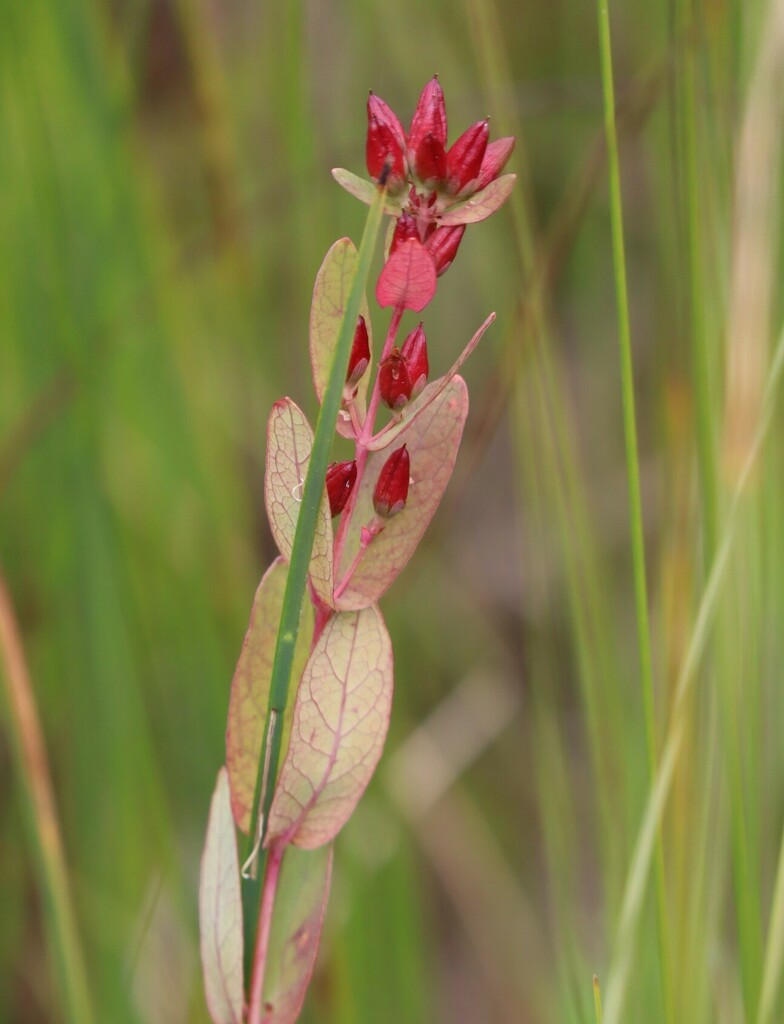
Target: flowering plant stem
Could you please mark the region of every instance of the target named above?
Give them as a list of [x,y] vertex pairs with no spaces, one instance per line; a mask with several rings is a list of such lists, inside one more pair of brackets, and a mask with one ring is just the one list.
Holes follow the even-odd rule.
[[[357,436],[356,449],[356,460],[357,474],[355,484],[339,525],[335,541],[334,556],[335,568],[337,572],[341,563],[341,556],[357,497],[369,454],[368,444],[373,436],[375,419],[380,403],[379,375],[377,374],[365,420]],[[383,362],[390,354],[394,346],[404,310],[403,306],[399,305],[394,308],[381,357],[379,362]],[[340,594],[348,582],[351,572],[361,556],[361,551],[354,564],[350,566],[344,578],[337,584],[336,595]]]
[[[611,37],[608,0],[597,0],[598,21],[608,166],[613,257],[615,271],[621,381],[628,487],[630,532],[633,566],[642,698],[644,707],[649,776],[651,782],[656,778],[657,768],[652,660],[637,436],[630,324],[626,275],[621,186],[616,126]],[[674,1024],[674,1011],[669,971],[669,950],[663,851],[659,829],[656,847],[657,922],[664,1022]]]
[[273,910],[278,881],[285,845],[281,843],[274,843],[270,849],[266,864],[264,886],[259,916],[250,992],[248,1016],[248,1024],[260,1024],[263,1007],[263,989]]
[[[263,862],[261,844],[276,784],[283,729],[283,714],[287,706],[294,654],[320,502],[341,399],[353,336],[379,230],[387,188],[379,186],[374,202],[370,207],[359,251],[357,269],[344,313],[328,385],[324,394],[317,422],[309,469],[305,480],[288,573],[273,663],[266,728],[258,768],[251,820],[251,829],[245,869],[250,876],[244,896],[246,937],[255,935]],[[252,943],[246,943],[246,949],[252,948]]]

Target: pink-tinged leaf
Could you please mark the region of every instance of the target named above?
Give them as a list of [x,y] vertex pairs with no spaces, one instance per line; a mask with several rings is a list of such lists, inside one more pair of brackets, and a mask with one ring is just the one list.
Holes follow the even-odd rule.
[[376,297],[380,307],[399,306],[419,312],[430,302],[436,290],[436,270],[432,258],[421,242],[412,238],[404,241],[397,247],[386,262],[379,277],[376,288]]
[[487,317],[446,374],[428,384],[416,399],[403,408],[400,419],[390,421],[389,425],[377,434],[368,444],[369,450],[376,451],[387,448],[408,428],[441,393],[455,376],[476,347],[479,341],[496,316],[494,312]]
[[[268,518],[274,539],[285,560],[290,560],[297,520],[313,444],[313,432],[304,414],[290,398],[283,398],[274,404],[268,421],[265,484],[265,500]],[[333,536],[328,499],[325,491],[321,499],[309,571],[312,583],[320,598],[328,604],[332,605],[333,567]]]
[[330,885],[333,849],[331,844],[315,851],[304,851],[290,845],[284,853],[274,906],[265,974],[262,1024],[294,1024],[300,1013],[316,960]]
[[464,201],[449,207],[438,219],[438,223],[443,226],[478,223],[489,217],[499,209],[510,195],[516,179],[516,174],[506,174],[493,181],[483,189]]
[[[358,255],[356,248],[350,239],[344,238],[334,243],[326,255],[317,275],[314,287],[310,318],[310,354],[314,385],[319,402],[321,402],[328,383],[336,348],[344,310],[357,267]],[[360,420],[364,419],[366,392],[371,375],[368,370],[358,383],[355,401],[357,406]],[[360,308],[360,314],[364,317],[372,354],[372,329],[367,302],[364,296]]]
[[[405,442],[409,453],[411,480],[406,506],[399,514],[384,524],[383,530],[374,537],[359,560],[336,605],[342,609],[358,609],[378,600],[408,562],[441,500],[453,470],[468,410],[468,394],[464,380],[458,375],[453,378],[433,401],[394,438],[396,446]],[[373,495],[378,477],[390,454],[388,446],[370,455],[357,495],[351,530],[347,536],[337,577],[340,581],[360,551],[361,528],[370,522],[374,517]]]
[[333,614],[315,645],[302,677],[296,699],[289,748],[279,776],[268,824],[268,841],[279,837],[309,850],[329,842],[348,820],[371,778],[381,754],[389,722],[393,682],[391,643],[379,609],[374,606],[352,612]]
[[[343,168],[333,168],[331,174],[338,184],[353,196],[367,205],[371,205],[377,193],[377,185],[373,182],[363,178]],[[405,195],[397,196],[387,195],[383,211],[385,215],[396,216],[400,213],[400,205]]]
[[228,778],[225,768],[220,768],[212,799],[205,845],[201,865],[199,901],[201,955],[206,998],[213,1024],[242,1024],[244,1003],[243,980],[243,933],[240,879],[235,828],[231,810]]
[[[250,832],[252,807],[267,711],[274,655],[288,569],[281,557],[270,566],[258,586],[251,611],[250,620],[232,682],[226,736],[226,763],[230,785],[232,813],[237,826],[246,833]],[[292,670],[292,678],[298,681],[308,658],[313,630],[313,609],[309,600],[304,600]],[[290,712],[283,721],[282,750],[287,750],[291,719]]]

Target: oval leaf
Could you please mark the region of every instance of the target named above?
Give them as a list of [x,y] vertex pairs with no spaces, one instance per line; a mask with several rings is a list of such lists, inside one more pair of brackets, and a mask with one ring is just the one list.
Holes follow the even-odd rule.
[[[226,736],[226,763],[230,785],[232,813],[237,826],[246,833],[250,832],[252,807],[267,711],[274,655],[287,577],[287,564],[279,557],[270,566],[261,581],[255,595],[247,631],[232,682]],[[313,630],[313,610],[309,600],[304,600],[292,670],[292,679],[299,680],[308,657]],[[291,718],[289,713],[285,718],[282,739],[282,751],[287,749]]]
[[289,747],[281,772],[270,812],[267,842],[278,837],[310,850],[329,842],[348,820],[372,775],[382,751],[389,720],[393,683],[391,642],[379,610],[374,605],[357,612],[337,613],[327,623],[304,671],[297,695]]
[[456,204],[445,211],[438,219],[439,224],[443,226],[478,223],[489,217],[501,207],[511,193],[516,178],[516,174],[506,174],[493,181],[482,190],[463,202]]
[[206,998],[213,1024],[241,1024],[244,1004],[243,979],[243,932],[239,869],[235,828],[231,810],[228,778],[225,768],[220,768],[212,799],[204,851],[202,856],[199,895],[200,945]]
[[[353,196],[367,205],[371,205],[376,195],[378,186],[373,182],[362,178],[344,168],[333,168],[331,174],[338,184]],[[399,216],[400,210],[400,203],[404,195],[399,198],[387,196],[383,211],[385,215]]]
[[330,886],[333,849],[331,844],[317,851],[303,851],[289,845],[284,854],[275,900],[265,972],[262,1024],[293,1024],[299,1016],[316,960]]
[[[320,403],[328,383],[345,307],[357,268],[358,252],[350,238],[343,238],[334,243],[326,255],[317,275],[314,287],[310,318],[310,354],[314,386]],[[364,419],[366,395],[370,373],[366,371],[359,383],[355,400],[358,409],[360,421]],[[359,310],[367,325],[372,358],[372,329],[367,301],[364,296]]]
[[[303,489],[313,445],[313,432],[304,414],[290,398],[283,398],[274,404],[268,421],[265,484],[265,503],[273,537],[284,559],[290,560]],[[309,571],[314,588],[321,599],[332,607],[333,563],[333,534],[328,499],[324,489],[321,500]]]
[[[440,502],[453,470],[468,410],[468,394],[464,380],[458,374],[447,385],[419,415],[394,437],[395,445],[406,442],[411,462],[411,481],[406,508],[386,523],[382,531],[370,543],[337,602],[339,609],[358,609],[376,601],[388,588],[411,557]],[[338,579],[342,578],[360,550],[360,528],[370,522],[374,515],[372,495],[380,472],[389,455],[388,447],[370,455],[357,496],[352,522],[341,557]]]
[[419,312],[430,302],[436,290],[436,272],[432,257],[418,239],[410,238],[400,244],[386,262],[379,277],[376,288],[376,297],[380,307],[399,306]]

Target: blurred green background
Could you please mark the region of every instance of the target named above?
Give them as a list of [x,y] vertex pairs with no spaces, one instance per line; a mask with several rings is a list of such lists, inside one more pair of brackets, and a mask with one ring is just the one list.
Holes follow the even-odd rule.
[[[784,911],[772,911],[784,805],[781,672],[784,563],[781,414],[733,519],[727,511],[761,406],[778,321],[779,161],[783,53],[780,0],[633,0],[611,3],[655,685],[653,721],[658,756],[674,709],[685,736],[661,833],[662,890],[651,876],[632,948],[618,938],[618,920],[650,781],[635,621],[596,8],[576,0],[271,4],[214,0],[30,0],[0,5],[0,563],[15,607],[45,735],[90,988],[101,1022],[204,1022],[196,911],[198,868],[210,795],[221,762],[229,686],[257,582],[274,553],[262,506],[264,427],[271,402],[284,393],[315,414],[306,347],[311,284],[327,247],[342,234],[358,240],[366,211],[330,179],[333,165],[364,172],[365,97],[372,87],[408,122],[422,85],[437,71],[447,98],[451,135],[489,114],[493,136],[516,134],[517,193],[500,214],[469,232],[426,317],[432,371],[442,373],[491,309],[499,318],[466,368],[473,405],[455,476],[424,545],[382,604],[396,651],[396,694],[390,737],[377,777],[337,844],[335,875],[319,963],[302,1019],[310,1024],[594,1022],[593,973],[604,983],[619,953],[631,953],[627,1021],[685,1023],[784,1020],[776,994]],[[7,714],[0,735],[0,1020],[13,1024],[64,1022]],[[695,683],[682,707],[673,698],[714,557],[731,530],[732,543]]]

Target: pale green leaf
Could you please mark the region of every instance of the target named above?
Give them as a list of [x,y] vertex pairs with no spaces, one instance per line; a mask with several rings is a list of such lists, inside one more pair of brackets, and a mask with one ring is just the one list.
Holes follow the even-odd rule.
[[374,605],[357,612],[338,613],[328,621],[315,646],[302,677],[296,699],[291,737],[271,808],[268,829],[268,841],[278,837],[310,850],[329,842],[349,818],[368,783],[380,757],[388,726],[393,684],[391,643],[379,609]]
[[[272,534],[279,549],[286,562],[290,559],[302,495],[313,446],[313,432],[304,414],[290,398],[283,398],[274,403],[268,422],[265,482],[265,502]],[[314,588],[321,599],[331,606],[333,602],[333,541],[332,524],[327,495],[325,489],[322,494],[317,521],[309,572]]]
[[[238,827],[248,834],[268,703],[274,653],[288,570],[286,563],[279,557],[270,566],[261,581],[255,595],[248,627],[232,682],[230,697],[226,738],[226,763],[230,783],[232,811]],[[313,611],[310,601],[305,600],[302,608],[299,633],[291,677],[298,681],[307,660],[313,629]],[[284,719],[282,750],[286,749],[292,716],[290,710]]]
[[[453,470],[468,410],[468,394],[464,380],[459,375],[452,378],[447,385],[419,415],[394,437],[395,446],[405,443],[409,451],[411,480],[406,507],[385,523],[382,532],[375,536],[360,559],[337,603],[341,609],[358,609],[377,601],[401,571],[415,550],[440,502]],[[373,453],[369,458],[357,496],[351,528],[347,535],[338,576],[339,582],[353,562],[360,548],[360,530],[374,518],[373,493],[380,472],[390,454],[390,444],[384,449]]]
[[443,226],[453,226],[463,224],[471,224],[480,222],[487,218],[499,209],[510,195],[516,179],[516,174],[506,174],[494,180],[483,189],[464,201],[449,207],[438,219],[439,224]]
[[[314,386],[320,403],[329,379],[344,311],[358,263],[358,253],[350,238],[343,238],[335,242],[326,255],[317,275],[314,287],[310,318],[310,354]],[[365,398],[371,373],[369,368],[359,382],[355,399],[360,421],[365,417]],[[370,343],[372,364],[372,328],[367,301],[363,296],[359,312],[365,319]]]
[[292,1024],[298,1018],[315,964],[329,891],[334,847],[330,844],[314,851],[289,846],[284,853],[275,901],[267,957],[263,999],[264,1009],[263,1024]]
[[[333,168],[331,174],[338,184],[353,196],[368,206],[372,203],[378,191],[377,185],[373,182],[363,178],[343,168]],[[383,212],[386,215],[396,216],[400,215],[401,202],[405,195],[398,197],[387,196]]]
[[228,776],[225,768],[221,767],[212,799],[205,845],[201,865],[199,901],[201,955],[206,998],[213,1024],[241,1024],[244,1004],[243,979],[243,933],[239,867],[235,828],[231,810]]

